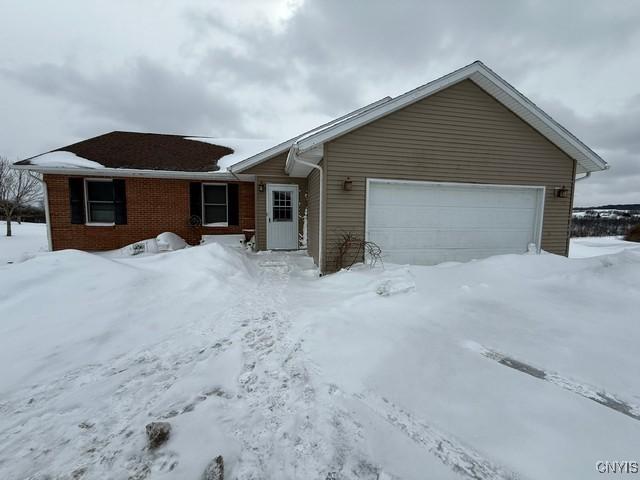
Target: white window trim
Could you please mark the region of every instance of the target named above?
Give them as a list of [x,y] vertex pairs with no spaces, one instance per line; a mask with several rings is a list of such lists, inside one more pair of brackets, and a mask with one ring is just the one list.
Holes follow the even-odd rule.
[[[202,213],[202,217],[203,227],[228,227],[228,220],[229,216],[228,207],[228,183],[201,183],[201,195]],[[225,186],[225,199],[226,215],[227,221],[225,222],[205,223],[205,201],[204,192],[205,186]],[[211,205],[221,205],[219,204],[208,204]]]
[[[85,225],[90,226],[114,226],[115,222],[108,223],[106,222],[91,222],[89,216],[89,205],[88,190],[87,186],[89,182],[113,182],[113,178],[84,178],[84,191],[85,221]],[[115,204],[115,197],[114,199],[114,206]]]

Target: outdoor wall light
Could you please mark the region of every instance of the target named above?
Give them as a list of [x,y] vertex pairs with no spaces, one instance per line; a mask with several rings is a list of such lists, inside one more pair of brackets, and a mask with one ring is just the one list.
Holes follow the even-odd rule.
[[565,186],[564,185],[561,187],[556,187],[555,189],[556,197],[561,198],[568,198],[569,196],[569,189]]
[[344,181],[343,186],[343,190],[347,191],[351,191],[353,186],[353,181],[349,178],[351,177],[347,177]]
[[265,187],[264,183],[260,183],[259,185],[258,183],[258,191],[260,192],[264,192],[265,188]]

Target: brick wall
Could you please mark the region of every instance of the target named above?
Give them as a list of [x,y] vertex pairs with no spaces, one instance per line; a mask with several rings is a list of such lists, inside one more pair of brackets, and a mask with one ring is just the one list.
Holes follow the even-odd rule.
[[242,229],[255,229],[254,184],[250,182],[227,182],[239,184],[239,226],[219,227],[191,227],[188,223],[190,215],[189,194],[190,180],[141,178],[125,178],[127,211],[127,225],[99,226],[72,224],[71,219],[68,176],[58,175],[45,175],[44,179],[47,185],[51,224],[51,232],[53,249],[58,250],[71,248],[91,251],[116,249],[143,239],[152,238],[163,232],[173,232],[185,239],[189,244],[196,245],[203,234],[233,234],[242,233]]

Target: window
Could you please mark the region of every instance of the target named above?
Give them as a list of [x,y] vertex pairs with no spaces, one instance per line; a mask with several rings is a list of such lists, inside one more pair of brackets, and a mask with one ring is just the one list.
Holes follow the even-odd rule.
[[215,226],[228,226],[228,197],[226,184],[202,184],[203,211],[203,221],[204,225]]
[[87,209],[87,223],[108,224],[113,224],[115,221],[115,198],[113,180],[85,180],[85,186]]
[[273,221],[275,222],[288,222],[292,221],[292,191],[272,191],[273,199],[272,207]]

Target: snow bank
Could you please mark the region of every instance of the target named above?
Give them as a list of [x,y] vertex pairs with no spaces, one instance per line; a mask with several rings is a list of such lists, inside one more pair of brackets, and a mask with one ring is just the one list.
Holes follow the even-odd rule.
[[573,258],[585,258],[613,254],[621,252],[628,249],[640,249],[640,244],[635,242],[624,241],[621,237],[611,236],[609,237],[588,237],[572,238],[570,242],[570,247],[569,256]]
[[152,255],[159,253],[180,250],[189,246],[180,236],[170,232],[165,232],[160,234],[156,238],[150,239],[142,240],[113,251],[107,252],[101,255],[113,257],[119,257]]
[[105,168],[102,164],[78,156],[71,152],[63,151],[53,151],[30,159],[30,164],[46,167],[71,168],[83,168],[94,169]]
[[31,258],[38,254],[48,250],[47,233],[47,226],[43,223],[30,223],[24,222],[20,224],[16,222],[12,222],[12,237],[6,237],[6,221],[0,221],[0,267],[9,263],[18,263]]
[[[320,278],[304,253],[262,252],[254,255],[213,243],[159,255],[110,258],[76,251],[55,252],[0,270],[0,478],[69,478],[82,468],[86,478],[198,478],[214,456],[223,455],[228,478],[302,478],[423,479],[426,473],[437,479],[561,478],[578,480],[602,477],[594,467],[598,460],[635,458],[640,437],[636,415],[640,417],[637,300],[640,296],[640,248],[581,260],[552,255],[505,255],[472,262],[428,267],[387,265],[383,268],[358,267]],[[166,446],[151,454],[145,448],[144,426],[151,421],[170,421],[173,433]]]
[[[632,458],[639,437],[637,420],[586,398],[582,393],[598,391],[638,405],[640,358],[637,354],[640,332],[637,322],[637,300],[640,296],[640,248],[612,255],[576,260],[550,255],[505,255],[457,265],[425,267],[406,267],[388,265],[385,269],[359,269],[324,277],[313,286],[314,294],[305,298],[305,304],[292,312],[311,362],[338,390],[348,406],[359,413],[371,455],[399,479],[421,479],[425,471],[438,472],[433,478],[459,478],[452,471],[440,471],[442,465],[471,465],[474,455],[487,463],[476,463],[515,472],[514,477],[489,474],[477,478],[554,478],[573,479],[600,478],[593,465],[603,458]],[[539,379],[488,358],[469,344],[501,352],[549,373],[547,379]],[[380,295],[379,286],[409,283],[412,279],[416,288],[396,295]]]
[[173,233],[169,232],[165,232],[158,235],[156,239],[157,244],[160,251],[173,251],[183,249],[189,245],[179,236]]
[[281,143],[272,139],[254,139],[232,138],[189,137],[185,137],[185,139],[223,146],[233,149],[234,152],[221,158],[217,163],[220,168],[219,172],[226,172],[231,165],[251,157],[268,149]]

